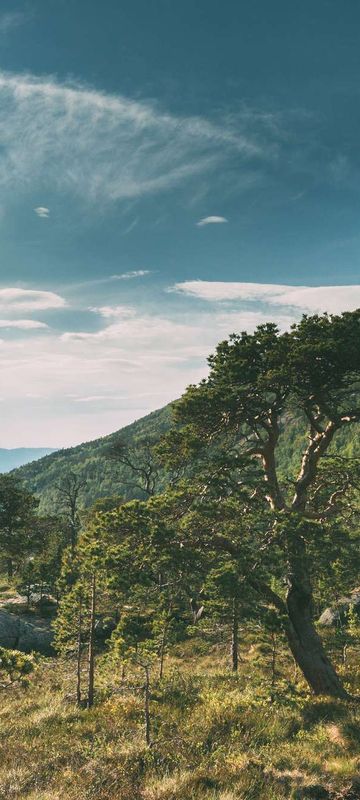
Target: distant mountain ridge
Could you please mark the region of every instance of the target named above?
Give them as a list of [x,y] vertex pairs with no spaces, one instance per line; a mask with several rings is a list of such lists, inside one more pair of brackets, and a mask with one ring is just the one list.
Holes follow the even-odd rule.
[[12,470],[39,459],[51,453],[55,452],[55,448],[31,448],[21,447],[19,448],[13,448],[9,449],[5,448],[0,448],[0,473],[8,472]]

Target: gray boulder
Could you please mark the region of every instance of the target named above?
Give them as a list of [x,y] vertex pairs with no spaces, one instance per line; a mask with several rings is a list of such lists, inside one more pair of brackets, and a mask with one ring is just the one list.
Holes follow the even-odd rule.
[[351,606],[353,606],[359,616],[360,614],[360,588],[356,588],[348,596],[340,598],[334,605],[325,609],[318,620],[318,624],[325,627],[330,627],[342,622],[344,622]]
[[49,628],[23,619],[21,617],[4,610],[0,610],[0,646],[10,649],[15,649],[25,653],[29,653],[33,651],[38,652],[44,655],[50,655],[54,652],[52,647],[53,633]]

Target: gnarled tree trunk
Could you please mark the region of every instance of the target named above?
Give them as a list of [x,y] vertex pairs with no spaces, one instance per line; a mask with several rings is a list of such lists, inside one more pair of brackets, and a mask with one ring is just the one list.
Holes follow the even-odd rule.
[[326,695],[346,699],[348,695],[342,684],[340,679],[326,654],[324,647],[313,623],[311,609],[312,605],[311,598],[298,587],[291,587],[288,593],[287,604],[289,619],[285,629],[290,648],[296,662],[302,671],[310,687],[316,695]]
[[286,601],[288,618],[285,630],[290,648],[296,662],[302,671],[310,687],[316,695],[327,695],[344,699],[349,696],[343,686],[341,681],[329,659],[326,653],[320,637],[316,630],[313,619],[313,596],[305,542],[303,537],[297,533],[288,536],[288,557],[289,561],[288,590]]
[[280,615],[287,640],[296,664],[302,672],[310,687],[316,695],[324,695],[347,700],[349,696],[328,657],[313,621],[313,605],[312,590],[308,566],[305,541],[295,533],[294,537],[288,537],[288,592],[286,602],[267,585],[253,575],[248,576],[249,583],[266,601],[277,609]]

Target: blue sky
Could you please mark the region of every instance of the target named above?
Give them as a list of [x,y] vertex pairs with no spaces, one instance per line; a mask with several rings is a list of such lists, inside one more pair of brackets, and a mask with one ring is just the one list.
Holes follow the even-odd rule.
[[359,256],[360,154],[359,142],[360,8],[357,1],[303,0],[302,4],[279,0],[184,0],[180,3],[163,0],[28,0],[24,3],[2,0],[0,7],[0,260],[1,446],[65,446],[108,433],[177,397],[189,383],[206,375],[206,356],[220,339],[270,318],[284,330],[304,312],[335,312],[360,306]]

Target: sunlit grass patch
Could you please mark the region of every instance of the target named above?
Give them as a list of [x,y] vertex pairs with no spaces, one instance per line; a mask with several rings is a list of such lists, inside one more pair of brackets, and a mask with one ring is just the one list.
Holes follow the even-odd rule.
[[123,684],[115,674],[113,687],[105,693],[100,675],[95,706],[90,710],[75,708],[74,665],[71,660],[41,660],[38,671],[27,689],[15,689],[1,694],[0,721],[0,800],[146,800],[289,800],[327,797],[331,800],[347,799],[346,792],[360,771],[360,709],[356,704],[314,699],[304,692],[289,693],[285,685],[279,689],[279,697],[271,704],[266,683],[262,685],[258,674],[251,678],[245,658],[238,677],[223,669],[223,654],[212,654],[212,671],[206,671],[207,658],[190,659],[190,646],[182,669],[177,659],[168,659],[163,682],[154,675],[151,702],[152,745],[149,749],[145,744],[142,684],[138,674],[129,671]]

